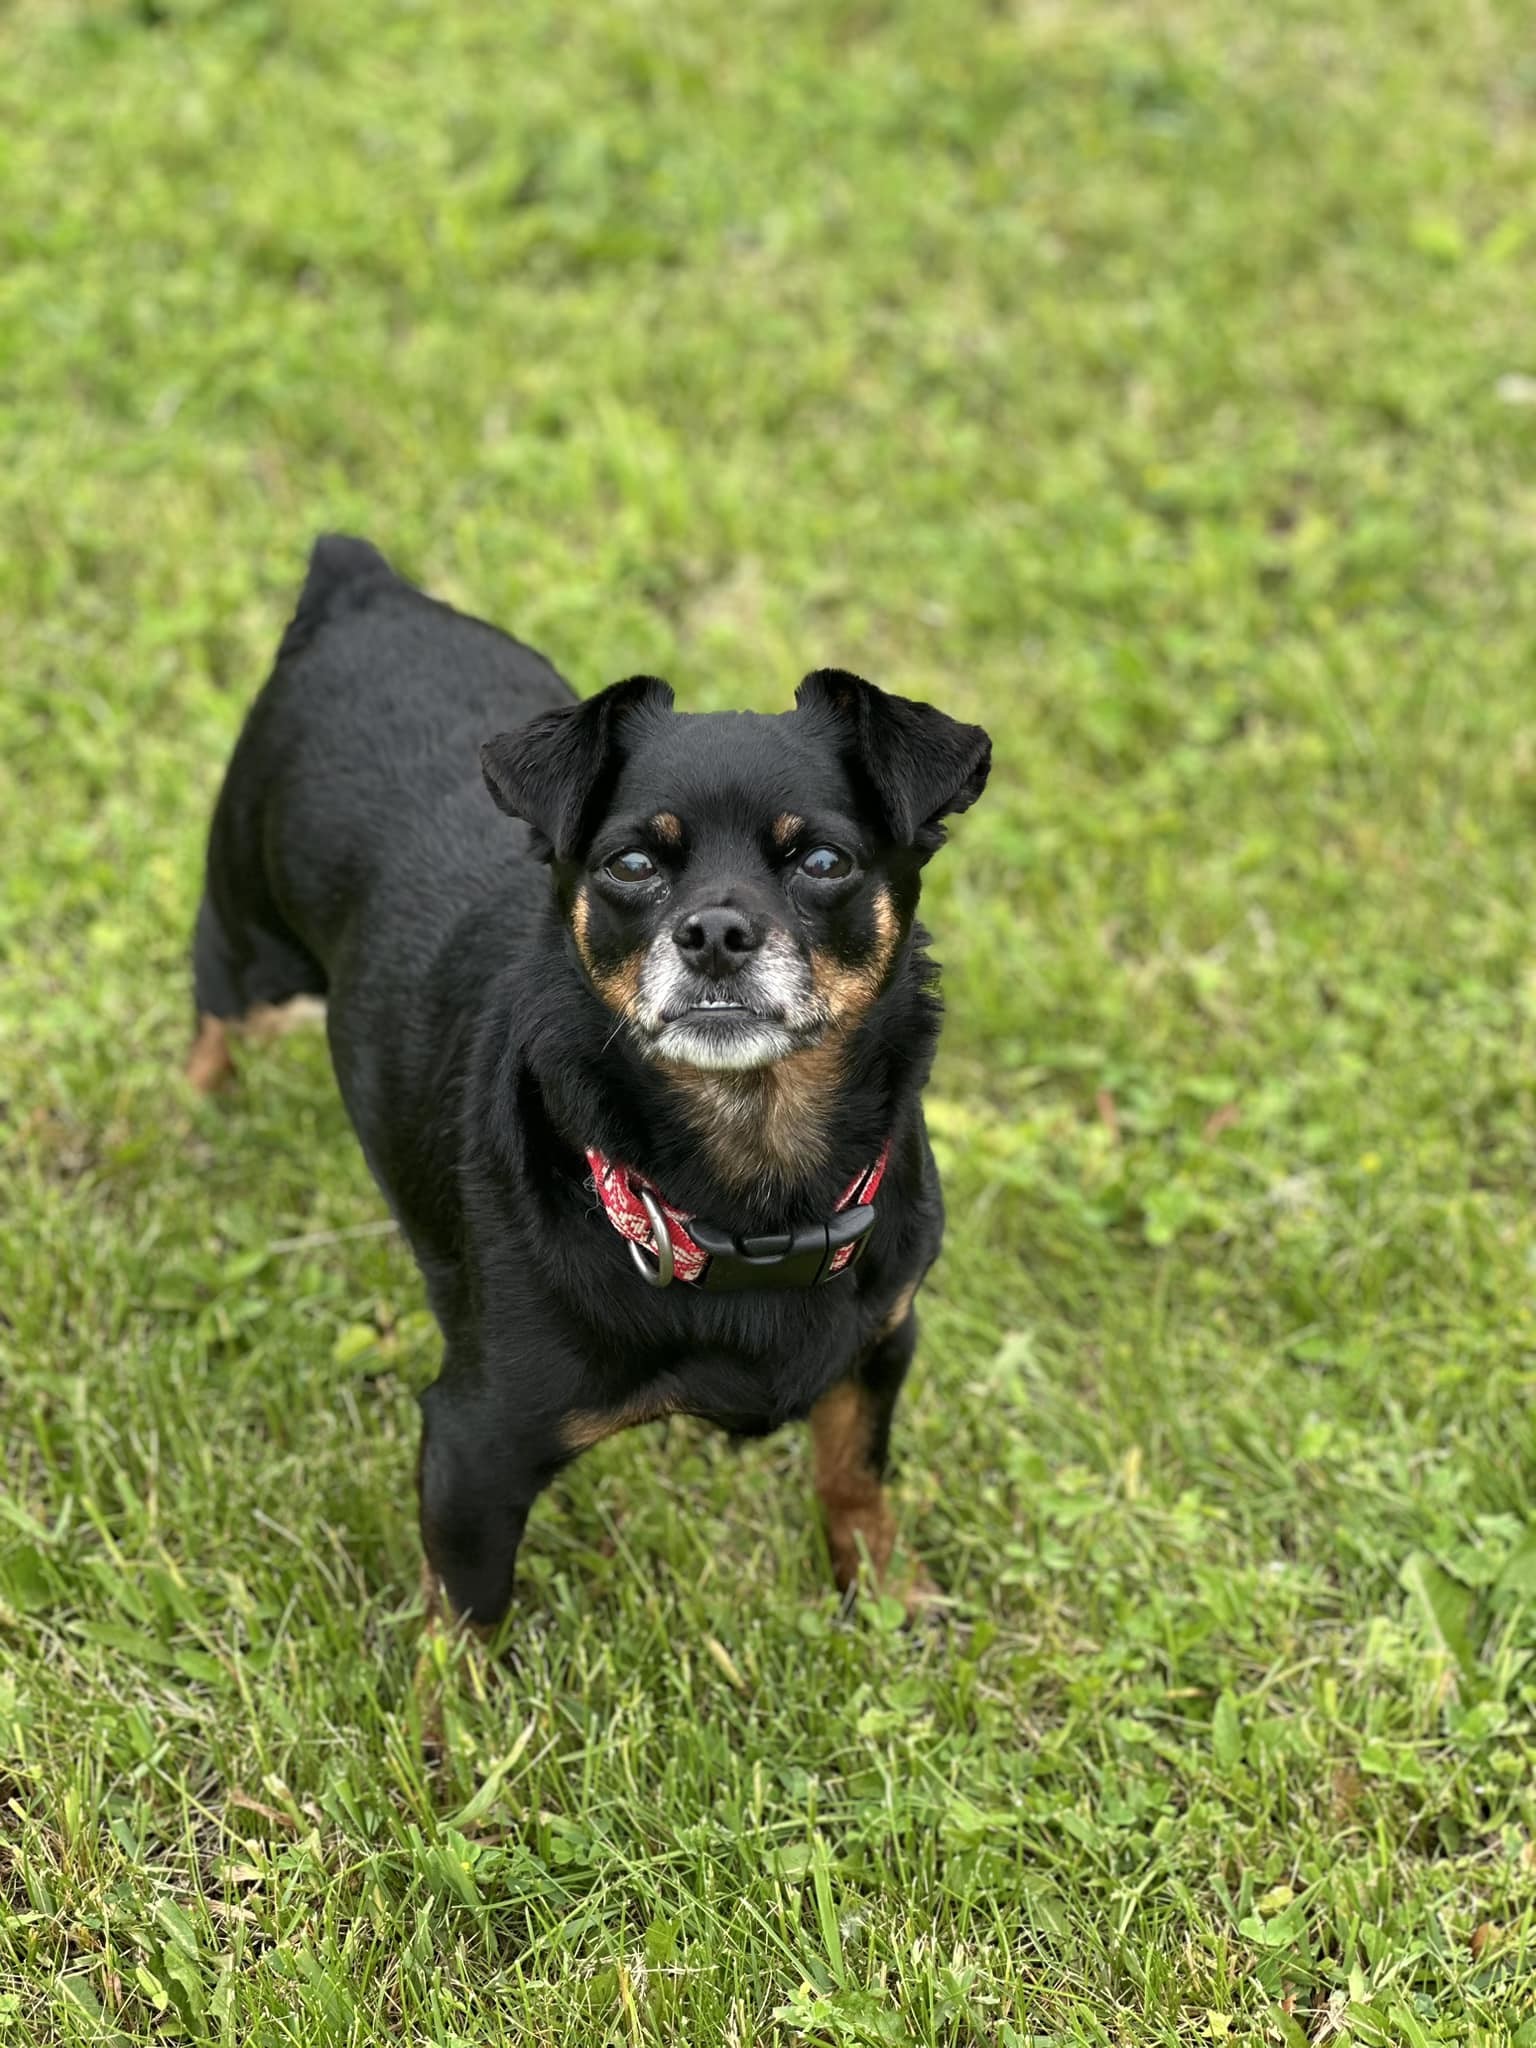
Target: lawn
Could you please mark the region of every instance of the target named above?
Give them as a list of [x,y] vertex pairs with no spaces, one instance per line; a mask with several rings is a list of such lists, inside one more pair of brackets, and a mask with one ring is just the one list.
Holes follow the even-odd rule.
[[[1536,58],[1525,0],[1008,0],[495,5],[492,0],[17,0],[0,43],[0,2042],[561,2044],[1536,2043]],[[690,706],[782,706],[805,669],[837,662],[993,729],[994,781],[929,875],[950,1016],[930,1103],[952,1219],[898,1436],[902,1524],[952,1598],[946,1627],[912,1634],[878,1601],[843,1623],[828,1588],[802,1432],[738,1451],[686,1424],[604,1445],[539,1506],[524,1551],[513,1670],[457,1646],[442,1659],[451,1759],[420,1760],[414,1397],[437,1367],[422,1291],[355,1150],[318,1039],[251,1056],[236,1099],[195,1102],[177,1073],[190,1022],[185,954],[210,800],[319,528],[365,531],[422,582],[533,639],[582,687],[652,669]]]

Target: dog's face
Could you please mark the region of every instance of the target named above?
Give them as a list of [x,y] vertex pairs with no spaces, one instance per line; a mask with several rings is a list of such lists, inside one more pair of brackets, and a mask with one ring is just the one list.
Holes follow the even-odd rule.
[[645,1057],[670,1067],[736,1072],[763,1068],[857,1025],[885,987],[912,924],[921,864],[942,841],[941,817],[973,803],[985,784],[991,748],[985,732],[839,672],[822,670],[802,683],[791,713],[677,715],[667,685],[640,677],[487,743],[481,755],[487,782],[500,807],[530,822],[551,857],[560,901],[583,972]]
[[628,1023],[641,1050],[658,1061],[720,1071],[767,1066],[848,1022],[879,993],[900,933],[880,833],[835,755],[808,742],[793,716],[679,716],[664,712],[630,721],[631,748],[587,848],[571,906],[572,935],[595,989]]

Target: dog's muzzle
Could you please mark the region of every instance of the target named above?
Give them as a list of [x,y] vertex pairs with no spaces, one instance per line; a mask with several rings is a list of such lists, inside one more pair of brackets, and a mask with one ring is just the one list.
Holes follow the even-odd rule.
[[715,1071],[743,1071],[771,1064],[818,1036],[830,1019],[814,988],[809,964],[783,930],[772,930],[727,974],[701,974],[689,953],[681,950],[671,932],[660,933],[648,952],[631,1018],[646,1053],[657,1060]]

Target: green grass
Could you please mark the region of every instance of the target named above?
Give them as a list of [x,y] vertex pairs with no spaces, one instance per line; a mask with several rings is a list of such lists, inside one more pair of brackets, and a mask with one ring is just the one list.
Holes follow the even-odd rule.
[[[0,2040],[22,2042],[923,2044],[1536,2042],[1536,559],[1536,57],[1525,0],[1174,0],[522,6],[393,0],[20,0],[0,26],[0,1458]],[[783,705],[804,669],[836,661],[993,728],[994,784],[930,873],[951,1013],[931,1106],[953,1217],[899,1434],[902,1520],[957,1604],[946,1633],[905,1635],[878,1604],[836,1622],[797,1434],[737,1454],[688,1426],[604,1446],[540,1506],[526,1544],[513,1674],[456,1651],[445,1674],[453,1760],[435,1777],[419,1761],[413,1397],[437,1363],[418,1279],[381,1215],[316,1041],[252,1056],[240,1100],[196,1105],[176,1078],[189,1020],[185,952],[208,804],[319,527],[362,529],[432,588],[513,625],[584,686],[650,668],[695,705]]]

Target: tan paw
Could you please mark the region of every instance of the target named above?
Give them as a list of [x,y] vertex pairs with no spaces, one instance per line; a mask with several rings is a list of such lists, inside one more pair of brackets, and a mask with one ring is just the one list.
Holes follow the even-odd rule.
[[908,1561],[904,1569],[899,1565],[887,1575],[883,1591],[902,1602],[908,1626],[928,1625],[943,1619],[952,1604],[919,1558]]
[[205,1013],[200,1019],[197,1034],[189,1051],[184,1070],[187,1081],[200,1094],[211,1094],[228,1086],[236,1079],[236,1069],[229,1047],[228,1030],[223,1021]]

